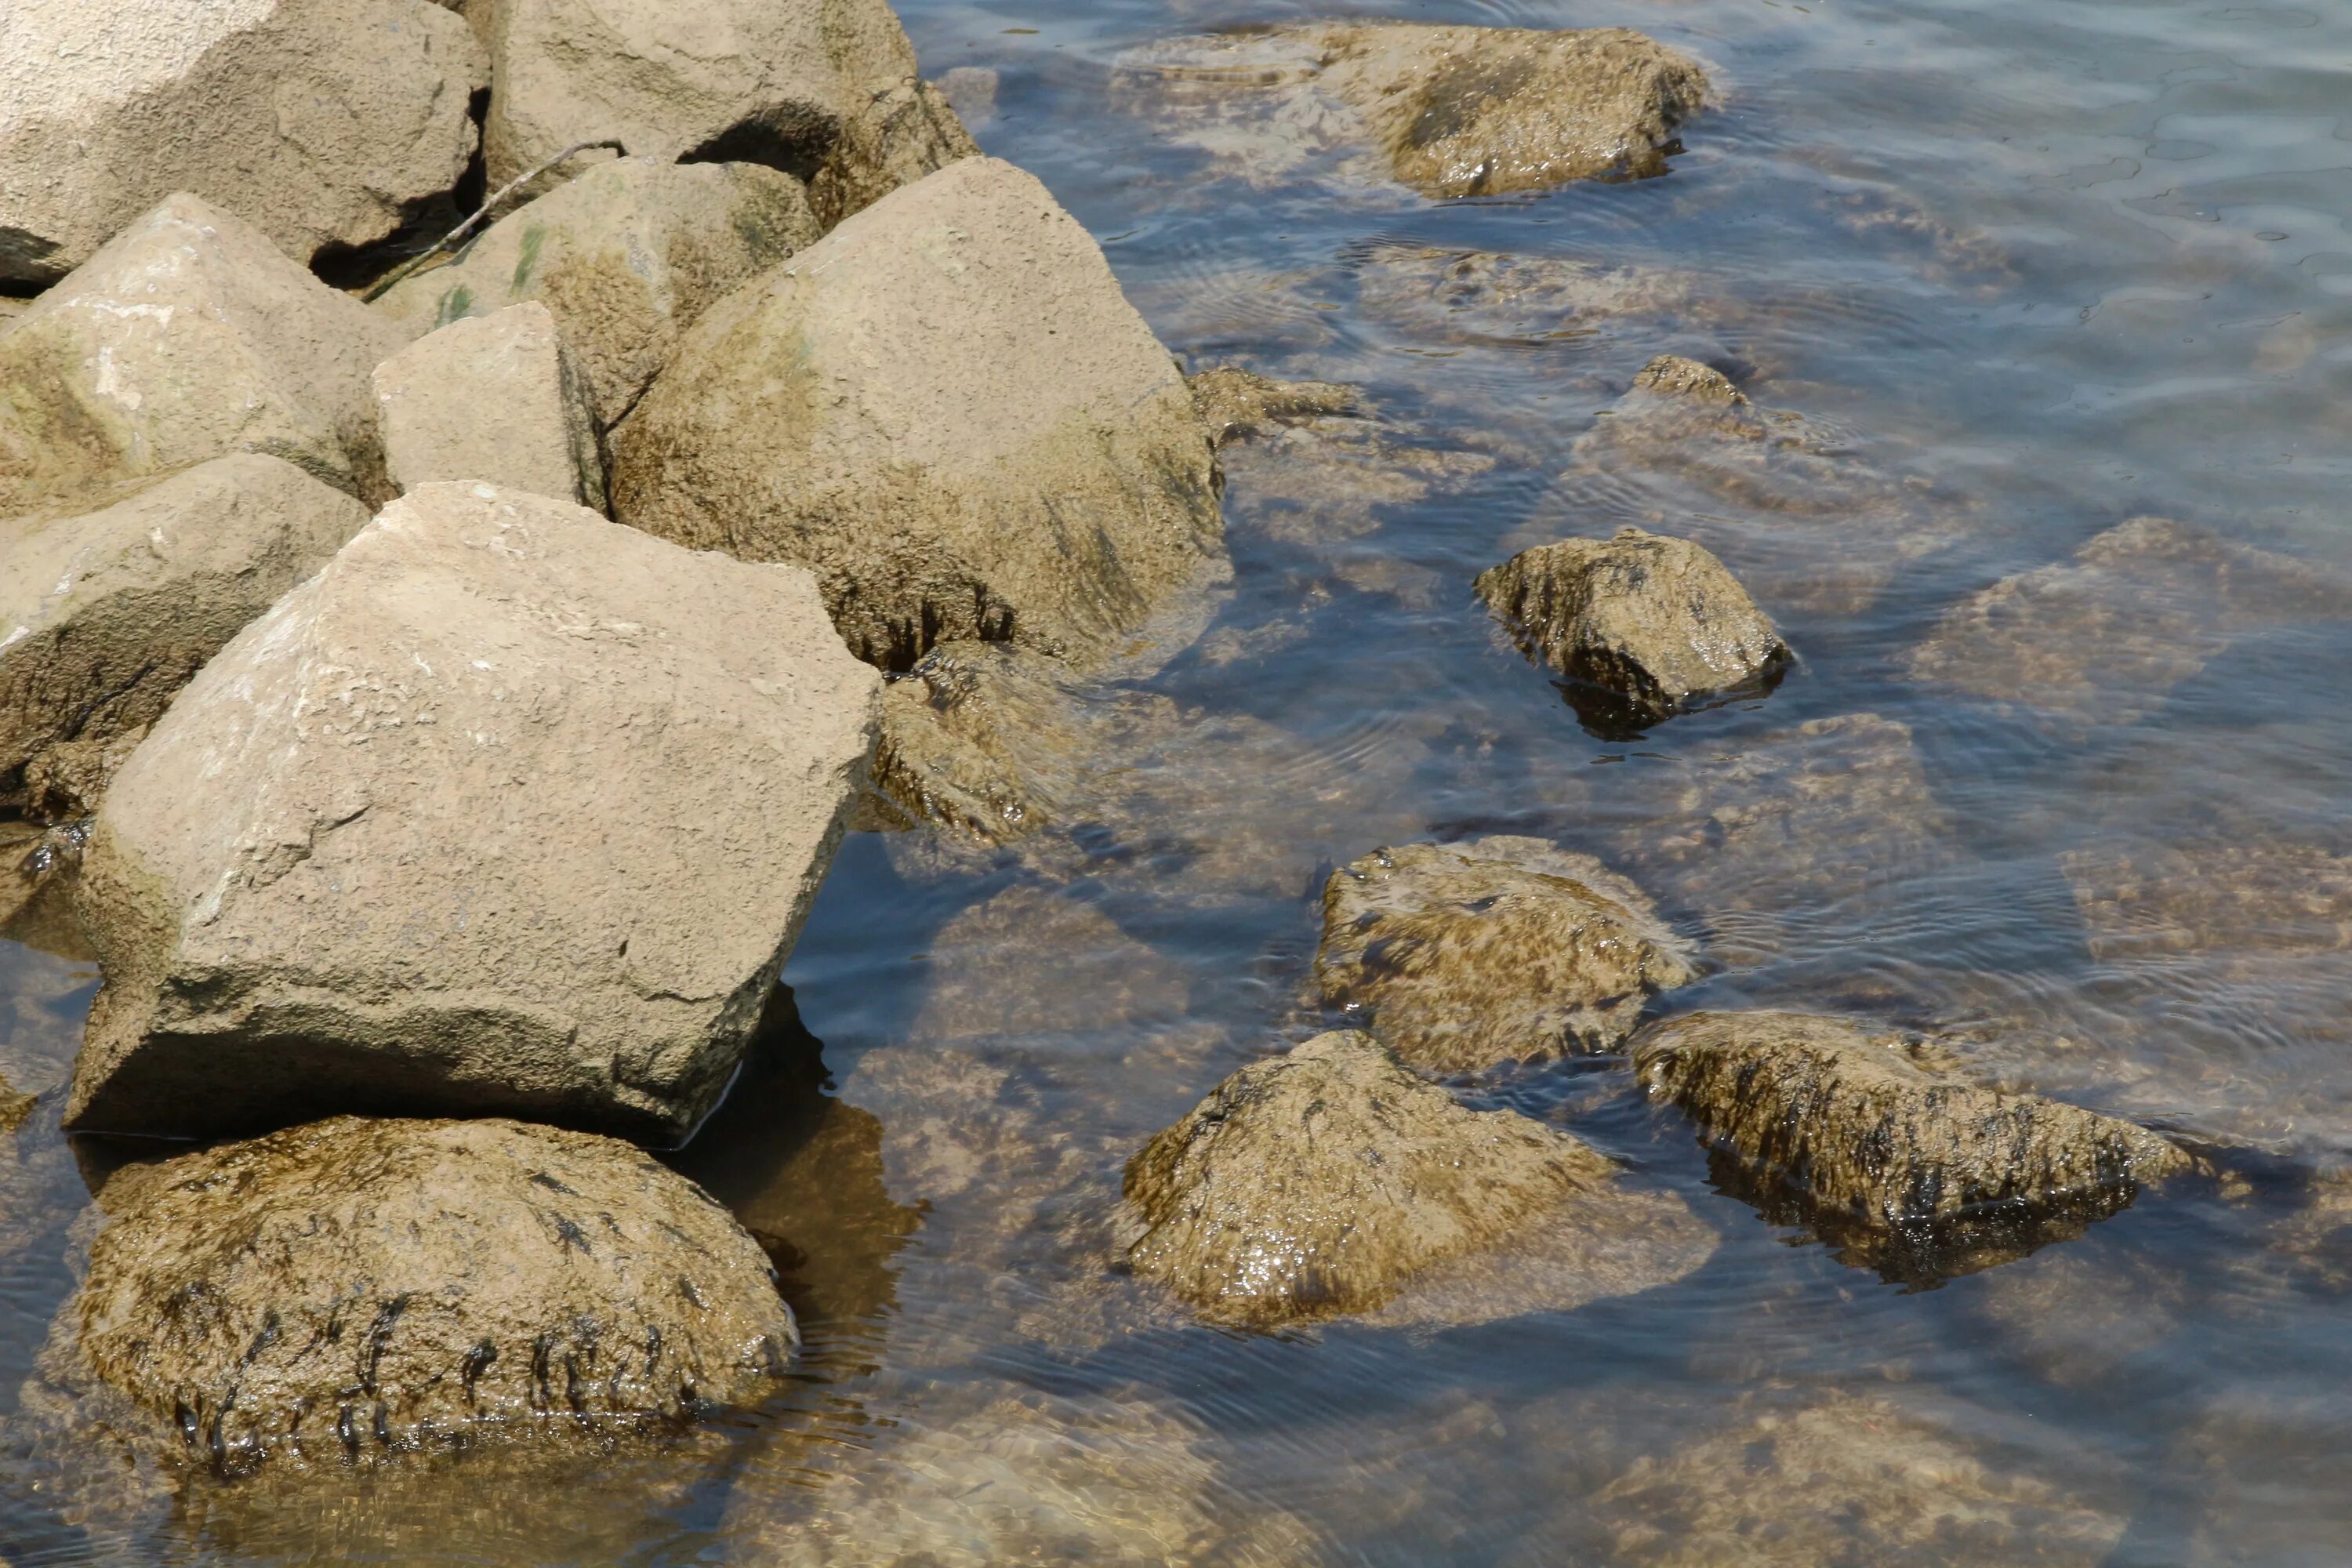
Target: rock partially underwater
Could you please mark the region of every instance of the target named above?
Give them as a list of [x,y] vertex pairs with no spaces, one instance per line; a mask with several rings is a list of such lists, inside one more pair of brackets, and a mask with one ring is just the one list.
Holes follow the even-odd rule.
[[1323,933],[1315,965],[1325,1003],[1345,1008],[1406,1063],[1431,1072],[1471,1072],[1506,1062],[1612,1047],[1630,1034],[1648,996],[1695,978],[1690,957],[1639,889],[1591,858],[1562,851],[1539,839],[1497,837],[1459,845],[1416,844],[1376,851],[1334,872],[1323,894]]
[[1205,1321],[1255,1330],[1344,1315],[1378,1314],[1386,1321],[1474,1321],[1526,1311],[1567,1310],[1605,1297],[1635,1293],[1685,1277],[1711,1256],[1716,1238],[1675,1197],[1631,1189],[1616,1163],[1573,1137],[1511,1111],[1472,1111],[1414,1075],[1366,1035],[1335,1031],[1236,1071],[1188,1115],[1153,1139],[1128,1165],[1124,1196],[1143,1232],[1124,1252],[1135,1272],[1165,1284]]
[[2127,1207],[2141,1186],[2190,1172],[2196,1162],[2171,1142],[2134,1124],[2031,1095],[2003,1093],[1966,1084],[1906,1049],[1900,1037],[1875,1036],[1844,1019],[1783,1013],[1698,1013],[1651,1027],[1633,1043],[1635,1070],[1653,1095],[1675,1102],[1735,1164],[1769,1213],[1790,1207],[1854,1258],[1897,1278],[1937,1278],[1998,1263]]

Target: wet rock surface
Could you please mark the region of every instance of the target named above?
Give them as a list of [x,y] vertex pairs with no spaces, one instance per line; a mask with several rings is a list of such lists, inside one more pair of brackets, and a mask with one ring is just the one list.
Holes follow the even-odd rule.
[[603,457],[587,397],[586,379],[558,334],[554,319],[542,303],[528,301],[485,317],[461,319],[428,334],[384,362],[373,374],[389,482],[404,493],[427,482],[476,480],[562,500],[602,510],[605,489]]
[[1417,844],[1374,851],[1334,873],[1323,894],[1323,934],[1315,964],[1325,1004],[1340,1007],[1411,1066],[1436,1072],[1472,1072],[1505,1062],[1612,1047],[1630,1033],[1649,995],[1696,977],[1689,955],[1638,889],[1590,857],[1562,851],[1538,838],[1495,837],[1458,845]]
[[580,358],[600,429],[614,424],[633,406],[686,329],[715,300],[817,239],[821,230],[798,179],[752,163],[677,164],[633,156],[599,163],[488,226],[446,265],[418,273],[392,287],[373,307],[415,336],[461,319],[537,300],[554,316],[565,344]]
[[1639,726],[1722,697],[1767,689],[1791,657],[1777,630],[1720,561],[1695,543],[1628,527],[1607,541],[1570,540],[1526,551],[1477,577],[1475,590],[1521,651],[1590,691],[1577,704],[1590,722],[1607,728]]
[[592,1441],[614,1424],[678,1421],[716,1405],[758,1401],[787,1370],[798,1336],[760,1249],[715,1201],[636,1150],[611,1140],[508,1121],[381,1121],[341,1117],[120,1173],[104,1199],[115,1216],[93,1245],[87,1281],[59,1321],[73,1354],[192,1461],[237,1468],[281,1453],[314,1460],[368,1458],[495,1434],[546,1441]]
[[1279,382],[1234,366],[1223,366],[1189,376],[1188,386],[1214,447],[1324,416],[1346,416],[1358,412],[1361,395],[1353,388],[1330,382]]
[[11,392],[0,413],[0,512],[17,513],[243,450],[278,458],[364,500],[380,500],[383,485],[369,373],[401,344],[397,331],[310,275],[243,219],[192,195],[177,195],[145,214],[35,302],[0,339],[0,380]]
[[[1581,1255],[1582,1271],[1556,1274],[1550,1310],[1648,1289],[1690,1273],[1712,1252],[1713,1236],[1676,1199],[1622,1189],[1617,1163],[1578,1140],[1510,1111],[1471,1111],[1407,1071],[1389,1052],[1363,1034],[1335,1032],[1237,1071],[1186,1117],[1151,1141],[1129,1165],[1124,1194],[1143,1233],[1126,1248],[1126,1262],[1140,1275],[1163,1282],[1207,1321],[1250,1329],[1391,1309],[1390,1317],[1412,1321],[1412,1306],[1398,1299],[1423,1275],[1533,1241],[1560,1242]],[[1505,1310],[1538,1310],[1516,1300]]]
[[913,47],[885,0],[810,0],[779,6],[749,0],[497,0],[488,32],[493,68],[491,106],[483,138],[489,182],[503,185],[577,142],[616,137],[634,156],[667,160],[757,162],[806,180],[818,215],[828,226],[888,192],[978,151],[941,94],[919,78]]
[[940,641],[1008,642],[1071,659],[1098,661],[1142,626],[1153,605],[1223,562],[1212,455],[1181,375],[1123,297],[1094,242],[1030,175],[997,160],[970,159],[893,195],[704,315],[614,440],[614,501],[622,521],[688,545],[804,564],[818,574],[837,625],[855,653],[886,668],[905,669]]
[[1781,1013],[1699,1013],[1646,1029],[1633,1044],[1634,1068],[1650,1093],[1682,1107],[1711,1143],[1740,1165],[1760,1196],[1783,1189],[1853,1258],[1900,1277],[1969,1272],[2126,1207],[2141,1186],[2191,1171],[2195,1162],[2172,1143],[2133,1124],[2041,1098],[1979,1089],[1949,1076],[1933,1056],[1843,1019]]
[[233,4],[159,8],[132,0],[18,0],[0,43],[0,279],[47,284],[81,265],[140,214],[175,192],[190,192],[237,214],[298,262],[331,247],[360,247],[389,237],[405,220],[405,208],[454,186],[476,149],[468,99],[488,79],[487,58],[463,22],[425,0],[233,0]]
[[436,485],[406,496],[211,663],[152,733],[107,798],[83,872],[84,906],[110,978],[79,1062],[69,1118],[83,1129],[187,1135],[298,1119],[310,1108],[511,1111],[675,1142],[713,1106],[750,1037],[832,855],[871,739],[878,679],[840,648],[806,574],[686,552],[562,502],[479,485]]
[[84,516],[21,518],[0,523],[0,805],[52,822],[80,817],[95,808],[107,779],[198,668],[280,595],[320,566],[369,520],[360,502],[277,458],[247,454],[200,463]]

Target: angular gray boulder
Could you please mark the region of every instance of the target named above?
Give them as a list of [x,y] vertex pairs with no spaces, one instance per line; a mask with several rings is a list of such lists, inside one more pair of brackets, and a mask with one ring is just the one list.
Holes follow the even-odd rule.
[[330,1111],[509,1113],[663,1142],[681,1140],[714,1105],[744,1051],[833,852],[871,742],[880,681],[840,647],[805,573],[685,552],[557,500],[449,483],[405,496],[205,668],[116,778],[84,858],[82,904],[109,977],[84,1038],[66,1116],[78,1128],[189,1137],[285,1123]]
[[372,305],[412,336],[533,300],[546,306],[585,372],[600,429],[611,426],[631,408],[671,352],[678,337],[712,302],[815,240],[822,232],[800,180],[752,163],[679,164],[633,156],[597,164],[488,226],[446,265],[404,278]]
[[614,1140],[503,1120],[379,1121],[341,1116],[119,1173],[103,1194],[112,1219],[93,1243],[86,1282],[61,1316],[81,1365],[189,1459],[235,1471],[277,1458],[337,1462],[493,1438],[593,1447],[617,1431],[691,1418],[709,1406],[758,1402],[789,1369],[799,1337],[761,1250],[716,1200],[636,1149]]
[[1325,1004],[1343,1007],[1404,1062],[1431,1072],[1473,1072],[1506,1062],[1610,1048],[1630,1034],[1648,996],[1696,977],[1688,955],[1639,889],[1594,860],[1531,837],[1496,837],[1459,845],[1417,844],[1375,851],[1334,872],[1323,894],[1323,932],[1315,968]]
[[494,85],[484,142],[490,184],[500,186],[577,142],[616,137],[632,155],[673,160],[762,163],[804,179],[820,218],[828,226],[893,189],[978,151],[942,95],[919,77],[913,47],[886,0],[497,0],[489,22]]
[[1033,176],[995,159],[970,159],[894,193],[708,311],[684,337],[666,371],[614,437],[613,499],[620,520],[688,546],[803,564],[818,574],[837,626],[858,657],[902,671],[939,643],[961,638],[1011,643],[1078,662],[1101,661],[1167,597],[1223,561],[1213,460],[1183,377],[1122,294],[1097,246]]
[[173,195],[130,226],[70,276],[42,295],[0,338],[0,383],[10,394],[0,405],[0,516],[37,509],[239,451],[273,455],[366,500],[383,492],[370,372],[405,341],[394,327],[315,279],[250,225],[195,195]]
[[142,0],[15,0],[0,21],[0,279],[47,284],[81,265],[137,216],[174,192],[190,192],[239,215],[289,256],[306,263],[326,247],[364,246],[394,234],[414,205],[457,185],[477,147],[470,98],[488,82],[488,58],[463,20],[427,0],[226,0],[223,4],[156,5]]
[[[1128,1165],[1123,1194],[1141,1233],[1124,1252],[1135,1272],[1164,1283],[1204,1321],[1245,1329],[1383,1310],[1409,1321],[1418,1314],[1407,1292],[1460,1296],[1439,1316],[1457,1321],[1534,1310],[1565,1310],[1601,1297],[1633,1293],[1687,1275],[1711,1254],[1715,1238],[1675,1197],[1625,1189],[1616,1163],[1579,1140],[1512,1111],[1471,1111],[1416,1077],[1367,1035],[1334,1031],[1236,1071],[1185,1117],[1153,1139]],[[1548,1247],[1548,1277],[1536,1290],[1496,1281],[1490,1298],[1461,1276],[1501,1253]]]
[[1608,540],[1570,540],[1530,549],[1478,575],[1474,589],[1525,655],[1614,700],[1602,704],[1633,725],[1662,720],[1713,699],[1762,689],[1787,666],[1790,654],[1773,624],[1717,558],[1694,542],[1627,526]]
[[278,597],[321,566],[369,521],[360,502],[277,458],[243,453],[197,465],[142,489],[110,507],[75,518],[34,515],[0,521],[0,807],[47,821],[79,816],[94,808],[107,779],[197,669]]
[[[2194,1160],[2169,1142],[2131,1123],[2028,1094],[2011,1094],[1971,1086],[1909,1050],[1899,1037],[1873,1035],[1852,1021],[1800,1013],[1697,1013],[1649,1028],[1634,1043],[1635,1071],[1652,1094],[1679,1105],[1712,1143],[1741,1165],[1761,1196],[1791,1193],[1814,1220],[1831,1228],[1860,1227],[1938,1250],[1927,1227],[1955,1226],[1959,1255],[1970,1267],[1981,1267],[1983,1241],[1969,1223],[2050,1217],[2080,1225],[2127,1207],[2140,1186],[2193,1170]],[[1868,1261],[1880,1252],[1864,1235],[1858,1249]]]
[[533,300],[484,317],[462,319],[428,334],[376,367],[373,376],[389,482],[404,492],[425,483],[472,479],[569,500],[601,511],[606,502],[604,461],[583,374],[559,336],[554,319],[545,306]]

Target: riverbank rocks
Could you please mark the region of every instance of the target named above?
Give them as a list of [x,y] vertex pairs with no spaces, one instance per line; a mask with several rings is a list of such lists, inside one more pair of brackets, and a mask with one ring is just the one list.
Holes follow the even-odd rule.
[[415,336],[461,319],[537,300],[553,314],[565,344],[580,358],[600,430],[611,426],[635,405],[685,330],[716,300],[815,240],[821,231],[802,184],[792,176],[751,163],[678,164],[635,156],[600,163],[503,217],[468,242],[449,264],[413,275],[394,286],[372,307]]
[[246,453],[198,464],[87,516],[33,516],[0,521],[0,806],[47,821],[79,816],[93,809],[108,778],[189,678],[247,623],[323,563],[369,521],[361,503],[277,458]]
[[743,1050],[832,855],[871,740],[879,680],[840,648],[805,574],[687,552],[555,500],[456,483],[426,486],[400,500],[205,668],[115,780],[84,861],[82,903],[109,975],[83,1045],[67,1118],[79,1129],[186,1136],[289,1122],[329,1109],[518,1115],[676,1142],[715,1104]]
[[1161,1281],[1207,1321],[1248,1329],[1377,1310],[1476,1255],[1549,1242],[1581,1254],[1582,1268],[1563,1270],[1550,1310],[1647,1289],[1689,1273],[1712,1251],[1713,1237],[1675,1198],[1622,1191],[1615,1162],[1579,1141],[1512,1111],[1471,1111],[1412,1074],[1368,1036],[1335,1031],[1236,1071],[1188,1115],[1157,1136],[1128,1165],[1123,1192],[1143,1231],[1125,1253],[1136,1273]]
[[1475,590],[1524,654],[1594,691],[1581,706],[1638,728],[1717,698],[1764,689],[1789,664],[1790,651],[1772,623],[1716,556],[1695,543],[1628,527],[1608,541],[1570,540],[1527,551],[1478,575]]
[[131,1191],[106,1199],[115,1216],[93,1244],[86,1283],[69,1308],[89,1369],[184,1444],[189,1458],[236,1470],[285,1450],[312,1459],[366,1458],[490,1435],[592,1442],[601,1428],[690,1417],[708,1406],[757,1402],[786,1371],[799,1341],[761,1249],[712,1198],[638,1151],[614,1140],[504,1121],[374,1121],[342,1116],[118,1175]]
[[2352,584],[2306,563],[2231,542],[2172,520],[2141,516],[2102,532],[2065,561],[2003,578],[1949,609],[1908,661],[1913,678],[1984,700],[2010,704],[2075,725],[2124,722],[2147,715],[2237,637],[2268,625],[2352,617]]
[[412,206],[457,185],[477,147],[470,97],[488,81],[488,61],[464,22],[426,0],[230,0],[224,4],[157,7],[137,0],[14,0],[0,33],[0,279],[47,284],[81,265],[138,215],[175,192],[190,192],[236,213],[292,258],[306,263],[324,248],[366,246],[399,229]]
[[1222,366],[1190,376],[1187,382],[1213,447],[1221,447],[1263,432],[1327,416],[1342,416],[1360,413],[1360,395],[1355,388],[1328,382],[1279,382],[1234,366]]
[[558,335],[555,321],[545,306],[533,300],[484,317],[461,319],[428,334],[384,362],[373,373],[389,482],[404,492],[434,481],[475,480],[564,500],[601,510],[606,503],[604,462],[583,374]]
[[849,647],[868,662],[903,671],[938,643],[963,637],[1011,643],[1075,660],[1100,659],[1141,626],[1156,603],[1223,561],[1213,459],[1182,376],[1125,299],[1096,244],[1030,174],[999,160],[972,158],[900,189],[705,313],[614,439],[613,495],[620,520],[684,544],[811,567]]
[[1697,1013],[1646,1030],[1633,1044],[1636,1071],[1650,1092],[1684,1109],[1709,1142],[1741,1165],[1761,1196],[1790,1193],[1823,1225],[1902,1234],[1931,1254],[1943,1248],[1933,1228],[1954,1226],[1963,1257],[1982,1252],[1987,1242],[1975,1230],[2048,1216],[2073,1225],[2105,1217],[2129,1205],[2140,1185],[2188,1173],[2195,1162],[2172,1143],[2133,1124],[2041,1098],[1975,1088],[1948,1076],[1933,1058],[1847,1020],[1794,1013]]
[[290,260],[247,222],[184,193],[151,210],[36,301],[0,339],[0,516],[244,450],[278,457],[365,500],[379,498],[383,484],[369,372],[404,342],[399,332]]
[[1611,1048],[1631,1032],[1648,996],[1696,978],[1689,957],[1638,889],[1589,857],[1565,852],[1538,838],[1496,837],[1459,845],[1416,844],[1378,850],[1334,872],[1323,893],[1323,933],[1315,966],[1325,1004],[1343,1007],[1407,1064],[1431,1072],[1472,1072],[1509,1061]]
[[502,185],[577,142],[614,137],[635,156],[688,162],[751,162],[771,164],[807,182],[818,215],[828,226],[898,186],[978,152],[942,95],[919,78],[913,47],[886,0],[496,0],[488,29],[494,77],[484,147],[490,184]]

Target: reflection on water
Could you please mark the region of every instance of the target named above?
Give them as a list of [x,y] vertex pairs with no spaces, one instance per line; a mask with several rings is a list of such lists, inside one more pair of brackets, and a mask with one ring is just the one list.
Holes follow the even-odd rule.
[[[583,1476],[475,1455],[396,1475],[276,1477],[160,1496],[59,1460],[24,1384],[89,1233],[89,1188],[45,1099],[0,1155],[0,1553],[12,1563],[934,1562],[2319,1564],[2352,1558],[2342,1463],[2352,1432],[2352,802],[2344,480],[2352,426],[2352,253],[2340,84],[2352,16],[2288,6],[2098,3],[1800,6],[1766,0],[1376,5],[1419,21],[1637,26],[1706,59],[1724,93],[1664,178],[1510,199],[1427,203],[1294,122],[1268,141],[1226,84],[1156,85],[1139,47],[1220,26],[1313,17],[1286,0],[911,0],[902,7],[929,69],[988,110],[982,142],[1034,170],[1099,237],[1137,303],[1186,362],[1360,385],[1362,403],[1227,450],[1234,581],[1205,635],[1155,675],[1083,700],[1088,806],[1000,856],[928,856],[904,837],[850,841],[790,969],[798,1007],[679,1164],[738,1211],[776,1258],[811,1348],[789,1393],[670,1450],[617,1452]],[[1612,1059],[1549,1063],[1474,1081],[1471,1097],[1567,1126],[1689,1205],[1721,1237],[1703,1268],[1640,1297],[1471,1326],[1238,1336],[1204,1330],[1108,1262],[1123,1161],[1232,1069],[1321,1026],[1307,991],[1323,877],[1384,841],[1539,835],[1633,876],[1699,947],[1706,973],[1658,1005],[1839,1010],[1933,1034],[1978,1081],[2033,1089],[2179,1134],[2217,1173],[2000,1265],[1913,1289],[1846,1265],[1793,1216],[1716,1183],[1686,1122],[1642,1101]],[[1754,587],[1801,658],[1775,692],[1601,739],[1488,626],[1469,579],[1525,545],[1631,522],[1701,539]],[[29,920],[0,949],[0,1075],[16,1094],[59,1085],[95,973],[67,939]],[[1695,404],[1634,386],[1663,353],[1719,370],[1739,396]]]

